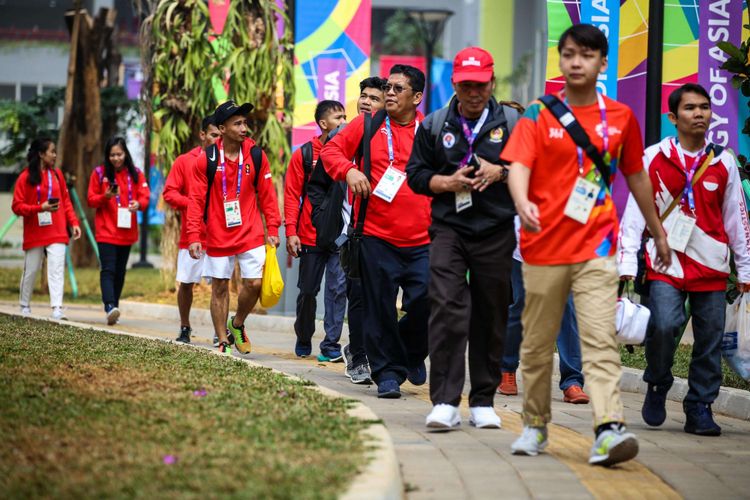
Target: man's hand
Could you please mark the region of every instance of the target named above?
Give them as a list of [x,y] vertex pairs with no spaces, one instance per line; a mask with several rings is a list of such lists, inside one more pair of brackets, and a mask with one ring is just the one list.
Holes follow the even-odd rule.
[[473,188],[481,192],[485,190],[490,184],[503,180],[505,167],[501,165],[495,164],[477,156],[476,157],[480,164],[480,167],[473,180]]
[[280,240],[278,236],[267,236],[266,242],[270,245],[272,245],[277,248],[280,244]]
[[81,236],[81,230],[79,226],[73,226],[72,229],[72,235],[74,240],[78,240]]
[[200,242],[194,242],[189,245],[189,253],[191,257],[192,258],[197,260],[201,258],[203,251],[202,246]]
[[541,231],[540,218],[539,220],[540,214],[538,206],[536,204],[526,200],[525,202],[516,204],[516,209],[521,221],[523,228],[531,232],[537,232]]
[[657,256],[653,265],[654,270],[660,273],[665,273],[671,266],[672,252],[668,245],[666,235],[662,231],[662,235],[653,238],[656,246]]
[[371,192],[371,185],[364,173],[361,172],[355,168],[351,168],[346,175],[346,181],[352,193],[356,196],[360,196],[363,198],[367,198]]
[[288,254],[294,257],[298,257],[299,250],[301,249],[301,244],[300,240],[298,236],[288,236],[286,242],[286,249]]
[[47,200],[42,203],[41,206],[42,211],[53,212],[57,211],[59,208],[59,201],[56,203],[52,204]]
[[447,192],[458,192],[471,190],[473,185],[474,179],[467,176],[475,169],[471,166],[464,166],[449,176],[445,175],[434,175],[430,180],[429,187],[431,191],[437,194]]
[[750,283],[742,283],[738,282],[737,285],[737,289],[742,293],[750,292]]
[[130,202],[128,206],[128,210],[131,212],[135,212],[139,210],[140,206],[139,202],[134,200]]

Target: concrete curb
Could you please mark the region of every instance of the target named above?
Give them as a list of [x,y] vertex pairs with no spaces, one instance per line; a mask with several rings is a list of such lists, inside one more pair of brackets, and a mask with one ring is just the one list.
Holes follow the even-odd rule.
[[[404,487],[392,439],[385,426],[371,409],[361,402],[357,401],[346,411],[350,417],[362,420],[370,424],[361,431],[367,448],[368,462],[364,469],[360,471],[340,498],[344,500],[399,500],[403,498]],[[27,317],[0,311],[0,314],[21,318],[25,317],[118,335],[122,335],[180,345],[185,348],[200,349],[210,354],[220,356],[216,350],[192,344],[181,344],[173,340],[96,326],[90,324],[64,320],[55,320],[44,316],[32,314]],[[120,309],[124,312],[149,316],[149,312],[158,318],[171,319],[176,313],[176,307],[156,304],[142,304],[135,302],[122,302]],[[247,320],[262,318],[266,321],[248,321],[246,325],[260,328],[259,324],[272,326],[266,331],[293,330],[294,318],[254,315],[250,315]],[[245,359],[240,356],[232,357],[254,367],[268,369],[291,379],[304,380],[299,377],[285,373],[252,360]],[[310,388],[328,397],[350,400],[350,398],[334,390],[318,385],[311,385]],[[211,324],[209,311],[197,309],[192,312],[191,317],[208,314],[208,324]],[[175,309],[174,314],[170,313],[169,308]]]

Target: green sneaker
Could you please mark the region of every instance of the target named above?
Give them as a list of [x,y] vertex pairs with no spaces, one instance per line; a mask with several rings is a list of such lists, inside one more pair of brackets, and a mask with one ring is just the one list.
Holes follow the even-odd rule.
[[233,321],[235,317],[233,316],[228,319],[227,324],[227,332],[234,337],[234,343],[240,353],[246,354],[251,352],[251,344],[249,338],[246,334],[244,324],[238,328],[233,326]]
[[625,430],[624,425],[618,429],[605,430],[599,434],[592,447],[590,454],[589,463],[593,465],[609,466],[633,459],[637,454],[639,449],[638,442],[635,435]]

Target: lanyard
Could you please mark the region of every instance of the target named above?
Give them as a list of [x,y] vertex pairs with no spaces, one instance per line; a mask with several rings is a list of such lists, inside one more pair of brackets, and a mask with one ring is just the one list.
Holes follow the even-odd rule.
[[[52,176],[51,169],[47,169],[48,188],[48,192],[47,199],[49,200],[52,196]],[[40,204],[41,202],[41,183],[36,186],[37,198],[37,203]]]
[[474,128],[470,130],[467,122],[463,115],[459,115],[460,122],[462,127],[463,133],[468,143],[469,147],[467,153],[461,163],[461,167],[467,165],[470,161],[473,154],[473,144],[476,139],[479,132],[483,126],[489,114],[489,110],[486,106],[481,116]]
[[[597,100],[600,113],[603,144],[602,156],[605,157],[609,150],[608,124],[606,114],[606,108],[603,97],[600,93],[597,93]],[[576,146],[579,169],[579,174],[583,176],[584,156],[583,150],[580,146]],[[564,103],[573,114],[573,112],[568,103],[567,97],[561,92],[561,97],[565,97],[564,98]]]
[[[227,198],[226,167],[225,158],[223,146],[219,149],[220,158],[220,162],[222,169],[222,191],[224,202]],[[240,146],[238,161],[237,178],[236,195],[237,200],[240,194],[243,164],[244,160],[242,150],[242,146]]]
[[[129,204],[132,200],[132,182],[131,177],[129,171],[127,174],[127,184],[128,202]],[[116,196],[117,207],[118,206],[120,206],[120,199],[119,190]],[[116,177],[116,172],[115,175]]]
[[687,200],[690,209],[694,214],[695,210],[695,206],[693,184],[693,179],[703,157],[702,151],[697,154],[693,163],[692,167],[688,169],[683,148],[676,140],[676,149],[687,179],[682,198],[683,201]]
[[[392,133],[390,121],[390,117],[386,116],[385,120],[385,124],[387,139],[388,150],[389,162],[389,167],[393,166],[395,156],[394,155],[394,150],[393,146]],[[419,120],[415,120],[415,135],[419,125]]]

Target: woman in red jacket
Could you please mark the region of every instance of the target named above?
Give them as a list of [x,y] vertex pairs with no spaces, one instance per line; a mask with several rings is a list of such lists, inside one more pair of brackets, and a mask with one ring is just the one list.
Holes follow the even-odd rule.
[[88,191],[88,205],[96,209],[95,220],[95,235],[99,250],[101,270],[100,275],[100,286],[108,325],[116,323],[120,315],[119,301],[124,283],[127,263],[131,247],[138,239],[138,229],[136,212],[146,210],[149,200],[150,192],[142,171],[135,167],[124,139],[120,137],[113,137],[107,141],[105,147],[104,164],[95,168],[91,176]]
[[67,227],[71,225],[73,238],[78,239],[81,234],[79,223],[75,215],[62,172],[54,167],[56,159],[56,148],[54,142],[46,138],[39,138],[32,142],[27,155],[28,166],[21,173],[15,185],[11,210],[17,215],[23,217],[23,249],[25,253],[24,268],[20,286],[20,304],[22,314],[30,314],[30,301],[36,276],[41,267],[45,253],[47,257],[47,273],[52,315],[53,319],[66,319],[62,310],[65,256],[66,246],[69,239]]

